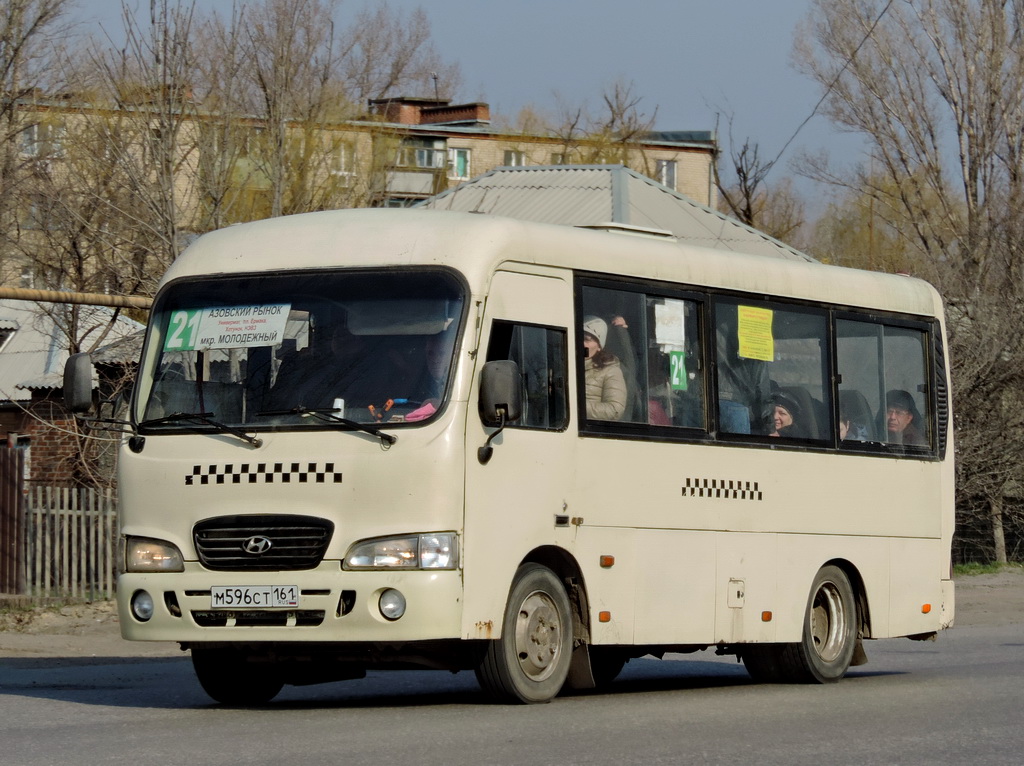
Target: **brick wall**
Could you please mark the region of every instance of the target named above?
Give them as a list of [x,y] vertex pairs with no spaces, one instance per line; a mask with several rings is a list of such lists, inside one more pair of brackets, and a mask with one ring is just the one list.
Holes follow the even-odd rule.
[[33,416],[26,423],[23,433],[30,437],[31,453],[29,483],[60,486],[72,486],[77,484],[82,465],[80,440],[76,434],[77,427],[72,415],[65,410],[62,403],[48,395],[34,392],[29,408]]

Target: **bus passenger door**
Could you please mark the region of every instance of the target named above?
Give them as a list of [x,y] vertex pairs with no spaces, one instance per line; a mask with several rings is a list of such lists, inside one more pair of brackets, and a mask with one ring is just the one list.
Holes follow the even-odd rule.
[[[573,532],[564,512],[573,473],[571,458],[575,432],[569,425],[570,353],[573,296],[569,274],[550,270],[533,274],[499,271],[493,277],[482,322],[477,367],[471,390],[466,431],[466,500],[463,548],[464,592],[463,631],[466,638],[497,638],[510,585],[519,564],[530,551],[545,544],[571,548]],[[522,377],[522,415],[493,439],[491,457],[483,463],[477,453],[496,429],[484,426],[478,413],[480,369],[486,361],[509,360],[516,362]]]

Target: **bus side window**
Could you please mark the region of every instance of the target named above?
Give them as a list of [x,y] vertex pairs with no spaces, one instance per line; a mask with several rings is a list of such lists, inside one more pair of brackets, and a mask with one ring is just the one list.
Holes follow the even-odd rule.
[[648,422],[652,425],[662,425],[695,428],[705,428],[703,380],[700,337],[699,306],[694,301],[648,296],[647,339],[647,376]]
[[927,373],[928,355],[926,351],[928,340],[926,332],[911,328],[885,326],[883,337],[883,346],[885,362],[885,386],[883,423],[885,442],[903,447],[922,448],[930,447],[932,440],[931,416],[926,382],[930,379]]
[[928,333],[923,329],[839,318],[836,322],[837,350],[837,366],[841,382],[839,388],[840,417],[850,420],[851,427],[841,446],[855,449],[860,441],[873,441],[891,445],[894,451],[920,453],[929,448],[933,441],[933,419],[927,392],[928,370]]
[[[595,357],[584,364],[584,381],[591,381],[591,396],[586,405],[589,420],[647,423],[646,367],[643,361],[644,296],[641,292],[586,286],[582,292],[581,330],[587,323],[600,347]],[[601,394],[601,399],[592,396],[595,391]],[[602,386],[594,387],[594,380],[601,382]]]
[[734,299],[722,298],[715,303],[720,432],[816,441],[830,440],[831,397],[827,385],[827,315],[819,309],[770,303],[739,302]]
[[769,367],[771,359],[757,358],[741,346],[741,338],[744,331],[739,322],[740,307],[734,302],[720,299],[715,305],[715,321],[719,431],[732,434],[768,434],[771,419]]
[[508,424],[511,429],[516,427],[561,430],[567,426],[568,403],[567,377],[568,363],[566,329],[552,328],[501,321],[495,321],[492,326],[486,361],[507,360],[517,362],[523,381],[523,413],[518,421]]

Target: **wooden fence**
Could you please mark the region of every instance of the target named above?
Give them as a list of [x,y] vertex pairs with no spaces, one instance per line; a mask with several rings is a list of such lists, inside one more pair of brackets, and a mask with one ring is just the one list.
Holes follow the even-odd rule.
[[32,487],[25,493],[23,572],[23,594],[33,597],[56,597],[72,599],[99,600],[113,598],[116,573],[116,557],[118,528],[115,498],[111,491],[46,487]]
[[22,491],[22,479],[24,468],[24,454],[22,450],[16,449],[0,448],[0,593],[21,594],[25,589],[24,564],[25,542],[24,538],[25,530],[24,498]]

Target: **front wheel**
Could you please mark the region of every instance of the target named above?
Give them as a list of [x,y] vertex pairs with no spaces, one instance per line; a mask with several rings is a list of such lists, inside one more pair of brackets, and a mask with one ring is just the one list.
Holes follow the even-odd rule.
[[498,702],[547,703],[559,693],[567,677],[571,656],[573,628],[570,603],[565,589],[553,571],[539,564],[528,563],[519,568],[513,581],[505,611],[502,637],[489,643],[482,660],[476,669],[476,676],[483,689]]
[[193,645],[191,651],[194,670],[201,685],[206,693],[217,702],[230,705],[262,705],[274,698],[283,687],[283,682],[271,664],[250,662],[239,650],[223,648],[210,648],[200,645]]

